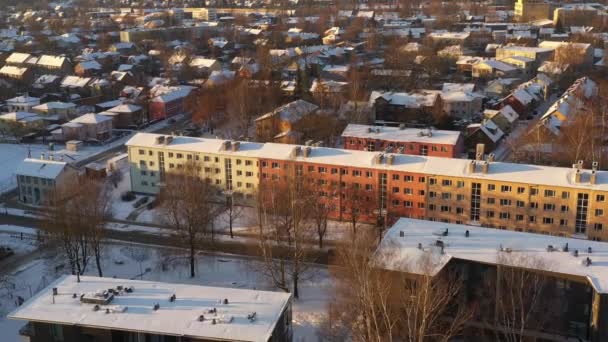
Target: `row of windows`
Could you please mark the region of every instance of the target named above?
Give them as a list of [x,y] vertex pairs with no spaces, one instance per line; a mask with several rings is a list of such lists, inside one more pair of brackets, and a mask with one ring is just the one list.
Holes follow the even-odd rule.
[[[416,145],[412,144],[408,145],[404,144],[384,143],[379,146],[382,146],[387,147],[394,148],[392,147],[399,148],[408,149],[412,151],[416,151]],[[441,150],[441,152],[448,152],[449,150],[448,146],[443,146],[431,145],[431,150],[435,152]],[[370,144],[364,140],[360,140],[350,139],[350,144],[353,145],[363,145],[365,146]],[[428,147],[428,145],[421,145],[421,147],[429,148]]]
[[[168,158],[184,159],[184,155],[187,160],[193,160],[193,154],[186,154],[180,153],[168,152],[167,154]],[[252,166],[254,161],[249,160],[235,159],[236,165],[243,165],[243,161],[246,166]],[[210,156],[203,156],[203,162],[209,162],[212,160]],[[139,148],[138,155],[146,155],[145,150]],[[213,157],[213,162],[217,163],[221,162],[219,157]],[[200,161],[200,155],[194,155],[194,159],[197,161]],[[152,150],[148,150],[148,155],[151,156],[154,154]]]
[[19,180],[21,183],[38,185],[40,182],[40,185],[46,186],[50,186],[54,185],[54,180],[42,178],[34,177],[29,176],[19,175]]

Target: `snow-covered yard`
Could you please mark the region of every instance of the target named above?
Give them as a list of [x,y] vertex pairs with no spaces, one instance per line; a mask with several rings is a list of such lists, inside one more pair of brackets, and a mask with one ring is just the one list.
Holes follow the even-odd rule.
[[[183,256],[183,251],[156,246],[152,246],[111,242],[106,246],[103,266],[104,276],[111,277],[139,279],[179,283],[250,289],[276,290],[266,279],[262,278],[256,270],[260,262],[256,259],[232,255],[212,254],[200,254],[197,259],[197,277],[189,278],[189,264]],[[17,295],[27,299],[61,275],[69,272],[66,261],[57,253],[48,253],[51,254],[26,263],[11,274],[11,282],[15,285],[13,290],[0,288],[0,330],[3,334],[2,341],[15,342],[19,341],[18,332],[23,323],[5,319],[6,314],[16,307]],[[313,267],[310,277],[303,281],[300,288],[301,299],[294,302],[293,310],[294,330],[294,341],[317,341],[316,334],[317,328],[325,310],[325,304],[331,297],[332,285],[327,268],[319,265]],[[92,260],[85,274],[96,275],[97,271]]]

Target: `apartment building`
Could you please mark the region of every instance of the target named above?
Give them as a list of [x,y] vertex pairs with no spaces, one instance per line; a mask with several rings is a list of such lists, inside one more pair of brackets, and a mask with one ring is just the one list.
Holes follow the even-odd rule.
[[[522,330],[521,341],[581,341],[598,342],[608,340],[608,297],[606,259],[608,249],[605,243],[575,239],[455,224],[449,224],[402,218],[387,231],[375,254],[378,267],[392,271],[406,273],[413,277],[423,274],[437,275],[458,274],[464,282],[458,300],[476,308],[475,312],[465,325],[462,334],[463,340],[484,341],[496,341],[506,326],[511,328],[519,326],[514,316],[497,305],[502,297],[501,292],[511,293],[508,287],[516,286],[536,295],[536,304],[532,307],[526,298],[520,301],[513,296],[514,303],[533,308],[526,313],[526,329]],[[526,284],[513,284],[507,280],[511,276],[516,279],[527,278]],[[433,260],[429,268],[416,267],[429,262]],[[537,279],[542,288],[532,284]],[[513,317],[515,321],[508,321],[507,317]]]
[[8,319],[27,321],[20,331],[24,339],[31,342],[123,342],[140,341],[173,342],[238,341],[247,342],[292,342],[291,297],[289,293],[190,285],[138,280],[81,276],[63,275],[8,315]]
[[[349,219],[351,210],[357,210],[362,221],[373,222],[381,219],[389,222],[401,216],[451,223],[466,223],[489,227],[563,236],[573,236],[598,240],[608,240],[608,217],[606,205],[608,194],[608,172],[598,170],[596,162],[587,170],[582,162],[566,168],[495,162],[491,153],[486,159],[483,149],[477,151],[477,160],[457,159],[269,143],[238,142],[186,137],[168,137],[140,132],[128,142],[132,190],[143,193],[158,193],[165,173],[172,169],[176,170],[188,160],[201,162],[201,175],[221,188],[252,198],[261,182],[279,185],[281,181],[290,181],[290,176],[296,172],[323,185],[320,191],[320,202],[330,205],[332,219]],[[353,206],[354,197],[360,200]]]
[[461,132],[455,131],[422,129],[406,128],[403,124],[398,127],[382,126],[377,126],[354,124],[348,124],[342,134],[345,149],[352,150],[375,151],[385,151],[406,154],[455,158],[460,156],[464,151],[464,144]]
[[162,185],[162,180],[166,173],[180,170],[186,162],[200,163],[201,176],[220,188],[234,192],[250,199],[255,194],[259,181],[259,159],[256,152],[263,148],[264,144],[245,142],[233,142],[214,139],[201,139],[178,136],[176,137],[153,134],[139,133],[126,143],[128,149],[132,191],[140,193],[158,193]]

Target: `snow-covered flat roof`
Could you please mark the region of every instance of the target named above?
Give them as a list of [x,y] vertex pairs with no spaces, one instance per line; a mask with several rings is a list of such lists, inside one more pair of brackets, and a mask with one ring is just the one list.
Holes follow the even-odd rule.
[[[215,340],[248,341],[266,341],[270,338],[279,317],[290,301],[291,295],[287,293],[214,287],[122,279],[81,276],[81,283],[77,281],[75,276],[67,275],[60,278],[7,316],[12,319],[91,327],[115,330],[124,330],[166,335]],[[100,291],[119,288],[132,287],[132,292],[118,291],[109,304],[100,306],[98,311],[94,311],[95,304],[80,303],[80,295],[89,297]],[[52,288],[57,288],[58,295],[54,299],[53,305]],[[255,320],[247,319],[255,311]],[[175,295],[175,301],[170,301],[171,295]],[[204,321],[199,320],[200,315],[204,315]],[[158,310],[154,310],[155,304],[159,304]],[[208,312],[216,308],[216,314]],[[224,299],[228,299],[228,304],[224,304]]]
[[[515,266],[586,278],[599,293],[608,293],[608,244],[594,241],[504,230],[405,218],[401,218],[387,231],[376,253],[376,261],[379,266],[391,270],[434,274],[444,267],[452,258],[472,261],[489,264],[509,264]],[[419,261],[431,260],[430,267],[421,269],[420,265],[430,265]],[[442,241],[445,253],[441,254],[441,248],[436,241]],[[584,262],[588,256],[592,263],[587,267]],[[562,251],[567,243],[568,251]],[[576,249],[578,256],[573,256]],[[447,236],[443,235],[447,228]],[[465,235],[469,230],[469,237]]]
[[597,171],[596,184],[590,184],[589,170],[583,170],[582,181],[579,183],[575,182],[575,169],[570,168],[523,164],[496,162],[490,163],[487,174],[477,171],[473,173],[468,172],[468,166],[471,161],[466,159],[447,158],[412,155],[394,154],[393,164],[374,162],[375,157],[381,152],[373,152],[322,147],[312,147],[309,156],[305,157],[300,154],[294,156],[293,151],[299,145],[271,143],[241,142],[238,151],[222,151],[222,144],[224,140],[178,136],[173,137],[173,142],[169,145],[156,144],[156,137],[162,135],[150,133],[137,133],[126,144],[127,146],[169,149],[174,151],[195,152],[281,160],[306,162],[330,165],[386,170],[425,174],[431,176],[441,176],[491,180],[525,184],[566,187],[583,189],[608,191],[608,171]]
[[419,142],[454,145],[458,142],[460,135],[460,131],[432,130],[431,136],[428,135],[426,130],[412,128],[386,127],[380,127],[368,125],[352,124],[348,124],[342,134],[343,137],[350,137],[372,139],[400,142]]

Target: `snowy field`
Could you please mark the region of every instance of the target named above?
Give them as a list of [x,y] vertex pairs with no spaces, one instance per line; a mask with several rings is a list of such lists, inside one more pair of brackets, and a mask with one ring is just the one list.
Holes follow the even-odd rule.
[[[256,259],[237,256],[216,254],[212,255],[200,254],[197,259],[197,277],[189,278],[189,265],[184,256],[183,251],[160,247],[112,242],[106,246],[103,266],[104,276],[135,279],[249,289],[276,290],[267,280],[262,278],[256,270],[260,263]],[[69,272],[66,261],[55,253],[47,253],[47,255],[27,262],[10,274],[10,286],[0,286],[0,330],[3,336],[2,342],[19,342],[18,331],[23,323],[5,319],[6,314],[16,307],[17,295],[27,299],[61,275]],[[301,282],[301,299],[294,302],[293,310],[294,330],[294,342],[317,341],[316,330],[325,310],[325,304],[330,298],[332,284],[326,267],[315,266],[308,277]],[[85,274],[98,275],[92,259]],[[32,250],[32,245],[17,247]],[[12,242],[19,245],[19,240]],[[18,226],[14,231],[19,231]]]

